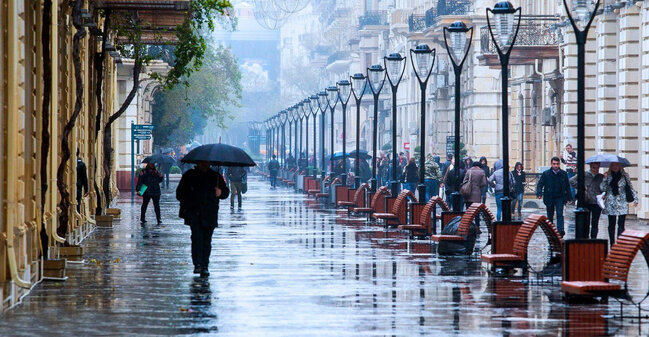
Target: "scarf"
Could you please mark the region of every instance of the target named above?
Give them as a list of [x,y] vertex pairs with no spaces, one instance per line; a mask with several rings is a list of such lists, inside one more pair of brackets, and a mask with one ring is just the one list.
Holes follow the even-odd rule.
[[619,181],[621,180],[622,176],[622,172],[620,171],[618,172],[612,172],[612,179],[609,186],[611,187],[612,192],[614,196],[618,196],[619,194]]

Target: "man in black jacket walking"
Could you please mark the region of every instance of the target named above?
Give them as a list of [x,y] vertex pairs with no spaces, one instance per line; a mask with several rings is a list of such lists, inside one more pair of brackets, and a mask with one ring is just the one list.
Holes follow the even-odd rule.
[[556,226],[561,235],[565,236],[564,225],[563,209],[566,203],[572,200],[568,175],[565,171],[560,168],[561,160],[557,157],[551,158],[551,169],[545,171],[541,176],[537,184],[537,189],[536,193],[538,199],[542,199],[546,207],[547,217],[549,221],[553,222],[555,209],[557,214],[557,219]]
[[88,193],[88,186],[87,169],[85,164],[79,156],[79,149],[77,149],[77,161],[76,170],[77,174],[76,189],[77,212],[80,213],[80,208],[82,197]]
[[[161,214],[159,205],[161,192],[160,184],[163,180],[163,174],[156,170],[154,163],[148,163],[144,170],[141,170],[136,188],[137,193],[143,197],[143,201],[141,207],[141,214],[140,219],[142,224],[146,223],[145,217],[147,208],[150,201],[153,200],[153,203],[157,221],[158,224],[161,224]],[[143,193],[139,192],[143,189],[143,184],[146,188]]]
[[210,170],[209,162],[199,162],[195,168],[188,171],[181,178],[176,191],[176,197],[180,202],[180,217],[184,219],[185,225],[189,225],[191,229],[192,253],[192,259],[194,266],[194,273],[199,274],[204,277],[209,276],[208,266],[211,249],[211,241],[214,230],[218,225],[218,219],[219,201],[228,198],[230,192],[222,175],[216,171]]

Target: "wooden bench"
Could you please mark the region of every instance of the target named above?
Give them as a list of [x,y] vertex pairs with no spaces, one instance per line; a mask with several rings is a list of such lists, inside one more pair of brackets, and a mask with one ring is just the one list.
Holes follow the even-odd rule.
[[[354,208],[360,208],[365,207],[366,195],[367,191],[369,191],[369,185],[366,183],[361,185],[358,189],[348,189],[348,193],[353,191],[354,192],[352,200],[338,201],[337,204],[338,206],[347,208],[348,212]],[[349,194],[348,197],[349,199]]]
[[467,241],[471,226],[474,224],[476,218],[481,214],[486,214],[489,221],[493,221],[493,216],[484,204],[477,203],[473,203],[463,214],[461,218],[459,227],[456,235],[452,235],[440,234],[431,235],[431,240],[436,242],[449,241],[456,241],[458,242]]
[[442,216],[437,214],[437,207],[439,206],[442,210],[446,211],[450,210],[448,206],[440,197],[433,197],[426,203],[420,203],[412,204],[411,213],[411,224],[401,225],[400,224],[399,229],[408,231],[411,238],[414,236],[422,236],[427,237],[432,234],[436,234],[436,226],[437,220]]
[[390,196],[391,192],[387,186],[383,186],[373,194],[371,198],[371,202],[369,207],[356,207],[352,209],[352,212],[361,214],[365,214],[369,216],[374,213],[378,213],[385,212],[385,198]]
[[373,217],[379,220],[382,220],[385,227],[387,229],[389,225],[400,225],[407,224],[407,215],[408,201],[411,200],[417,203],[417,200],[413,192],[407,190],[403,190],[395,199],[393,204],[391,208],[387,208],[392,212],[377,213],[373,213]]
[[[341,184],[341,180],[338,178],[336,178],[328,182],[325,179],[325,190],[331,186],[338,184]],[[330,194],[329,192],[319,192],[315,194],[316,199],[317,198],[327,198],[331,195]]]
[[316,186],[318,187],[308,189],[307,192],[308,196],[317,196],[315,195],[322,192],[321,187],[323,183],[326,184],[330,177],[328,176],[326,176],[322,181],[315,179],[316,183],[317,182]]
[[350,187],[346,185],[340,185],[335,187],[335,206],[337,207],[341,206],[338,204],[341,202],[345,202],[350,201],[349,195]]
[[[513,226],[495,226],[499,232],[496,236],[496,242],[492,242],[492,254],[482,254],[481,259],[491,265],[493,271],[496,267],[511,268],[520,268],[527,269],[527,253],[529,244],[532,237],[537,228],[541,227],[550,245],[550,259],[549,264],[559,263],[563,249],[563,240],[554,225],[543,215],[534,214],[529,216],[517,230],[512,245],[508,244],[507,238],[511,238],[511,234],[516,228]],[[497,239],[501,234],[503,238]]]
[[561,283],[561,288],[566,298],[579,296],[588,297],[625,297],[628,290],[627,282],[631,265],[638,252],[641,251],[649,267],[649,233],[636,230],[625,230],[618,238],[608,254],[606,254],[606,240],[591,240],[599,243],[582,243],[586,240],[573,240],[567,245],[563,260],[562,270],[564,279]]

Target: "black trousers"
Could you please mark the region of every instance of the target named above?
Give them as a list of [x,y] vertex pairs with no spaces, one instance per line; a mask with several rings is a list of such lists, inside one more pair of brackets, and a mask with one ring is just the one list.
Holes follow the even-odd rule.
[[[615,239],[625,230],[625,223],[626,215],[618,215],[620,216],[612,215],[608,215],[608,226],[609,238],[609,242],[611,246],[615,243]],[[617,236],[615,235],[616,219],[617,221]]]
[[590,211],[591,228],[590,229],[590,238],[592,239],[596,239],[598,234],[598,230],[600,215],[601,217],[602,209],[596,204],[588,204],[586,208]]
[[199,225],[190,225],[191,230],[192,254],[192,259],[194,266],[198,266],[207,268],[209,264],[209,257],[211,253],[211,244],[212,236],[214,231],[214,227],[207,227]]
[[150,200],[153,200],[153,203],[157,221],[160,222],[161,218],[160,206],[159,204],[160,200],[160,196],[159,195],[155,196],[150,196],[147,195],[143,196],[143,201],[141,207],[141,213],[140,220],[143,222],[145,219],[146,211]]
[[81,213],[80,210],[82,195],[83,191],[81,187],[77,187],[77,192],[76,196],[77,206],[76,206],[78,214],[79,213]]

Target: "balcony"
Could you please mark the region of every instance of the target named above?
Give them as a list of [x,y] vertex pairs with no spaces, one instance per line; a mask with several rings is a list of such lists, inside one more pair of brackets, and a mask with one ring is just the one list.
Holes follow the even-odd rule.
[[473,7],[473,1],[469,0],[439,0],[437,6],[430,9],[426,11],[425,16],[425,22],[426,28],[433,27],[439,23],[441,17],[453,15],[454,16],[461,16],[466,14],[472,11]]
[[382,28],[388,26],[387,11],[367,11],[364,15],[359,17],[359,30],[367,29],[372,26],[379,26]]
[[[558,23],[559,18],[554,16],[523,16],[521,20],[521,24],[517,38],[510,59],[510,64],[515,65],[526,65],[533,64],[536,59],[551,59],[559,57],[559,36],[554,24]],[[486,65],[495,68],[499,68],[500,66],[495,45],[491,37],[487,26],[482,26],[480,30],[481,53],[478,57],[481,65]]]
[[424,15],[418,15],[413,14],[408,17],[409,30],[411,32],[422,32],[426,27],[426,16]]

